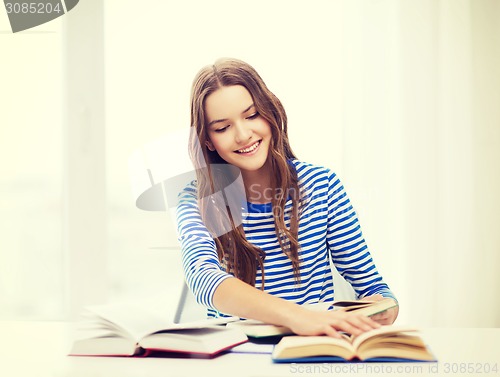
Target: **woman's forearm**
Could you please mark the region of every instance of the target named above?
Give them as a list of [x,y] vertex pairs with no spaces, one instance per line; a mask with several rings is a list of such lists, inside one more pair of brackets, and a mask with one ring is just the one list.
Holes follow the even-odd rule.
[[341,311],[314,311],[306,309],[296,304],[261,291],[235,278],[228,278],[217,287],[213,299],[214,306],[221,312],[245,318],[259,320],[267,323],[286,326],[298,335],[327,335],[335,337],[340,337],[336,330],[341,330],[353,334],[357,334],[381,326],[367,317]]
[[236,278],[227,278],[217,288],[214,294],[213,301],[215,307],[221,312],[245,318],[260,320],[267,323],[281,325],[290,326],[294,316],[300,315],[300,311],[303,310],[299,305],[271,295],[253,287]]

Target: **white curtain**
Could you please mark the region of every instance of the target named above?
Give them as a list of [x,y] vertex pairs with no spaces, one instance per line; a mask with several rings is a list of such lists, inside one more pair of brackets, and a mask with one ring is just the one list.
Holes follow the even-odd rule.
[[377,263],[401,302],[400,322],[437,326],[500,327],[500,1],[450,1],[379,1],[343,2],[341,55],[344,61],[339,74],[342,80],[342,174],[360,214],[367,238]]

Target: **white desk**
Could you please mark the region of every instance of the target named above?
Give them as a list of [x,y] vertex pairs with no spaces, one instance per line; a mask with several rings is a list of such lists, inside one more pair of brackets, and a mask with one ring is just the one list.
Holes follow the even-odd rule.
[[[363,376],[405,375],[424,376],[500,376],[500,328],[474,328],[460,329],[430,328],[423,331],[424,338],[430,346],[440,363],[393,363],[377,364],[373,363],[357,364],[340,363],[330,364],[272,364],[269,355],[241,354],[231,353],[210,360],[190,359],[156,358],[66,357],[71,344],[70,327],[64,323],[42,322],[0,322],[0,376],[5,377],[126,377],[229,376],[233,377],[256,376],[298,376],[332,375]],[[496,364],[497,372],[487,372],[487,368],[491,368]]]

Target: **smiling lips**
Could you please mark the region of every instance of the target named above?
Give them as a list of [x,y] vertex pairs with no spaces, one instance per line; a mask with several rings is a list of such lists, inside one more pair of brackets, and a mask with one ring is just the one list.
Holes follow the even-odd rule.
[[234,151],[237,153],[242,154],[250,153],[257,149],[260,144],[262,140],[259,140],[250,146],[246,148]]

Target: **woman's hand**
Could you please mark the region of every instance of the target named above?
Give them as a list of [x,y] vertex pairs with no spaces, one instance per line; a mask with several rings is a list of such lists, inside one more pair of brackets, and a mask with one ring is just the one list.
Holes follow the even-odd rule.
[[326,335],[338,338],[342,337],[337,331],[343,331],[357,336],[363,332],[378,328],[381,325],[368,317],[358,314],[339,311],[313,311],[305,308],[297,307],[297,309],[287,325],[293,332],[299,335]]
[[378,323],[367,317],[359,314],[340,311],[313,311],[297,304],[269,294],[247,284],[236,278],[228,278],[221,282],[214,293],[214,306],[221,312],[245,318],[258,320],[266,323],[286,326],[298,335],[328,335],[334,337],[341,337],[337,330],[356,335],[366,331],[380,327]]
[[[370,317],[373,320],[382,325],[389,325],[393,324],[398,315],[399,309],[398,305],[385,311],[374,315]],[[381,294],[377,294],[370,296],[366,296],[360,300],[366,300],[379,301],[385,298]]]

